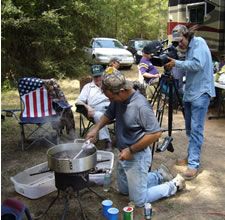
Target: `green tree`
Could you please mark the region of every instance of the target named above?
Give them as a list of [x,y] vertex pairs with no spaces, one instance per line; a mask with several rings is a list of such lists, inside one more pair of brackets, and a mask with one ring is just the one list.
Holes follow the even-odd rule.
[[152,40],[166,38],[167,8],[167,0],[122,0],[53,0],[3,0],[1,9],[2,19],[2,83],[6,80],[12,81],[13,77],[17,79],[21,76],[34,76],[46,78],[53,77],[59,78],[66,76],[71,76],[75,77],[84,73],[87,69],[87,65],[82,47],[87,46],[92,37],[114,37],[125,43],[130,39],[139,37]]
[[61,1],[43,1],[37,0],[25,1],[17,1],[7,0],[2,3],[2,81],[7,78],[20,77],[21,75],[45,77],[58,77],[66,75],[78,75],[82,68],[85,60],[81,49],[86,42],[89,36],[88,30],[91,24],[95,20],[95,16],[88,11],[92,11],[87,4],[82,3],[82,1],[75,1],[69,0]]

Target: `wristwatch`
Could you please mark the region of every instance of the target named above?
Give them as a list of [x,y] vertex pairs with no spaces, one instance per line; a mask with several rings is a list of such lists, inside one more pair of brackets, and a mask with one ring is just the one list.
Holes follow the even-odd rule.
[[131,154],[134,154],[135,153],[132,149],[130,145],[129,148],[129,150]]

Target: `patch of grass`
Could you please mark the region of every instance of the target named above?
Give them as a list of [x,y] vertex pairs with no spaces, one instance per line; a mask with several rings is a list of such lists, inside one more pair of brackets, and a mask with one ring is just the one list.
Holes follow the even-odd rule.
[[63,79],[65,80],[62,80],[58,82],[61,88],[64,93],[64,94],[69,102],[75,101],[75,98],[77,98],[77,94],[79,94],[80,87],[79,82],[79,80]]
[[15,109],[20,107],[19,97],[18,90],[14,89],[13,89],[9,91],[3,91],[1,94],[1,109]]

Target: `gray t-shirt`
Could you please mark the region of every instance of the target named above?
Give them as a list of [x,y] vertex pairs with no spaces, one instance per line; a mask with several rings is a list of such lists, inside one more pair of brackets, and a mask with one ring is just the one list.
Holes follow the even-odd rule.
[[143,95],[136,91],[123,103],[119,102],[111,102],[108,108],[105,113],[105,116],[111,120],[116,119],[116,139],[117,143],[116,145],[119,149],[123,149],[135,143],[140,139],[146,134],[154,133],[160,131],[161,131],[159,124],[155,116],[151,106]]

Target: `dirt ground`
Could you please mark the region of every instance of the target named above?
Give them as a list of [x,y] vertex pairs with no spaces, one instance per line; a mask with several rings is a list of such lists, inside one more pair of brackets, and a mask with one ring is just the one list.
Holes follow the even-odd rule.
[[[201,172],[197,178],[191,181],[186,181],[186,189],[172,197],[168,198],[152,203],[153,211],[153,215],[152,219],[157,219],[161,220],[168,219],[196,220],[209,219],[217,220],[225,218],[225,194],[224,190],[225,182],[225,155],[224,151],[225,143],[225,119],[209,120],[207,118],[205,129],[205,140],[202,152],[202,163]],[[23,153],[18,145],[19,135],[19,127],[14,118],[7,118],[1,124],[1,162],[1,197],[2,201],[7,198],[13,197],[21,201],[28,206],[33,216],[37,216],[44,211],[57,194],[57,191],[35,200],[29,199],[15,192],[14,187],[9,178],[15,175],[25,169],[46,161],[46,152],[49,147],[44,142],[40,142]],[[174,175],[185,170],[174,165],[176,158],[186,156],[187,140],[184,130],[178,130],[172,132],[174,151],[173,153],[167,151],[160,153],[155,153],[153,160],[153,170],[162,163],[168,166]],[[81,191],[81,202],[88,219],[94,219],[99,220],[103,219],[101,212],[101,199],[86,189]],[[95,185],[91,187],[100,195],[113,201],[113,206],[119,208],[120,212],[120,219],[122,220],[122,208],[126,206],[129,201],[128,197],[118,194],[116,189],[115,176],[114,174],[113,179],[109,192],[104,192],[102,186]],[[77,220],[82,219],[77,198],[71,194],[69,201],[69,209],[65,219],[70,220]],[[63,207],[63,195],[52,207],[46,216],[39,219],[54,220],[62,219]],[[181,112],[173,113],[173,129],[180,129],[184,128],[184,121]],[[65,87],[72,86],[73,90],[72,94],[65,94],[69,99],[72,105],[77,96],[79,89],[78,81],[74,81],[69,84],[62,86]],[[127,77],[133,80],[138,78],[135,64],[131,70],[124,70]],[[135,209],[134,220],[143,220],[143,209]],[[76,121],[76,132],[78,135],[79,127],[79,115],[74,113]],[[162,127],[167,129],[167,111],[165,111]],[[73,142],[66,134],[61,138],[61,142]],[[115,157],[114,168],[117,160],[117,149],[113,149]],[[209,111],[208,115],[215,114],[215,109]],[[6,105],[5,101],[2,97],[2,106]],[[162,139],[168,134],[164,131]],[[101,149],[101,144],[97,143],[96,146]]]

